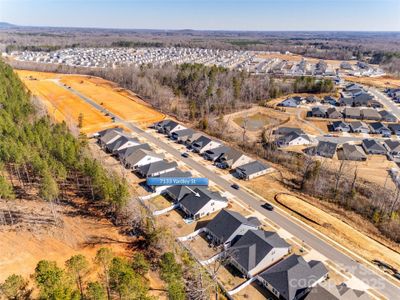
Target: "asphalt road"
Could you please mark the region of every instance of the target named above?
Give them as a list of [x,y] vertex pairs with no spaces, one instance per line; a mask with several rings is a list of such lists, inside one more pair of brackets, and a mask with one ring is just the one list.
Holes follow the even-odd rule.
[[380,102],[385,106],[400,120],[400,109],[398,105],[394,102],[387,96],[383,93],[374,88],[369,88],[368,91],[372,93],[375,97],[377,97]]
[[[236,197],[294,236],[301,240],[306,244],[323,255],[328,259],[336,263],[341,269],[345,269],[369,286],[377,290],[389,299],[399,299],[400,292],[400,288],[395,285],[371,269],[357,262],[341,251],[331,245],[320,237],[306,229],[304,225],[290,217],[276,210],[272,211],[268,211],[261,207],[262,202],[244,190],[237,190],[232,188],[230,182],[189,157],[187,158],[182,157],[180,152],[174,148],[151,134],[144,131],[132,123],[121,119],[117,116],[108,111],[91,99],[86,97],[75,90],[69,89],[72,92],[97,109],[109,113],[110,116],[115,118],[115,122],[119,122],[129,128],[134,132],[145,138],[150,142],[174,156],[178,160],[183,160],[186,164]],[[352,250],[357,252],[357,248]]]

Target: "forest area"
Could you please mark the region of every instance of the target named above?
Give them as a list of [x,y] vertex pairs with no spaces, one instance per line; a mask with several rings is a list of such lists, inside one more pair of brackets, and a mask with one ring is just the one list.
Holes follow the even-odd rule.
[[[13,273],[0,283],[0,299],[11,299],[143,299],[152,299],[148,275],[149,270],[158,273],[165,286],[163,290],[169,299],[184,300],[188,295],[196,294],[197,299],[208,299],[211,292],[215,291],[216,285],[193,260],[184,249],[171,245],[171,240],[165,228],[161,228],[132,194],[126,181],[103,167],[101,162],[92,157],[85,136],[72,136],[65,123],[56,124],[51,122],[47,115],[37,106],[33,104],[21,81],[10,66],[0,60],[0,204],[7,204],[0,206],[0,239],[3,232],[10,230],[18,232],[29,218],[35,219],[35,224],[26,223],[32,232],[38,226],[42,226],[46,232],[53,226],[64,226],[56,214],[46,219],[39,219],[41,212],[27,217],[29,212],[19,212],[15,210],[19,201],[28,201],[49,203],[51,207],[61,207],[67,205],[78,205],[71,199],[71,194],[81,196],[90,207],[112,221],[125,234],[133,239],[128,248],[132,250],[128,257],[115,254],[110,248],[103,247],[98,250],[94,259],[79,254],[71,256],[63,265],[51,260],[46,260],[46,252],[28,278]],[[25,249],[14,249],[23,253]]]

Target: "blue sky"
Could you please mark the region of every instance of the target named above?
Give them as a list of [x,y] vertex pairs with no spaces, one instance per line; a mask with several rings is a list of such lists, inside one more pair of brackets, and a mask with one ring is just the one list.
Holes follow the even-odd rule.
[[59,0],[0,0],[0,21],[23,25],[67,26],[76,27],[131,28],[162,29],[207,29],[230,30],[335,30],[364,31],[400,31],[400,0]]

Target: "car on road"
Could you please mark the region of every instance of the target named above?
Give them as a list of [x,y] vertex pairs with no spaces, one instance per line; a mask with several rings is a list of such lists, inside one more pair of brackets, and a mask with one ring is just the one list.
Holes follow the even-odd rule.
[[181,156],[186,158],[189,157],[189,153],[187,152],[183,152],[181,155]]
[[230,186],[234,189],[239,190],[240,188],[241,187],[237,184],[233,184]]
[[274,210],[274,208],[271,204],[267,203],[265,203],[260,206],[263,207],[265,209],[269,210],[270,211]]

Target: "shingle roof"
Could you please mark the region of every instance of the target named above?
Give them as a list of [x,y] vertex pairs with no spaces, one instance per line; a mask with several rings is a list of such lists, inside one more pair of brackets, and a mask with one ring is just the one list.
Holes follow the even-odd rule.
[[107,133],[111,131],[113,131],[122,132],[123,130],[122,128],[118,127],[114,128],[107,129],[97,132],[97,137],[100,138],[102,137]]
[[385,151],[385,149],[383,145],[379,143],[376,140],[372,139],[364,139],[362,142],[363,146],[368,150],[381,151]]
[[335,155],[338,144],[326,141],[320,141],[317,146],[316,151],[317,154],[321,156],[332,158]]
[[138,171],[145,176],[149,176],[157,172],[159,172],[170,169],[174,167],[177,167],[177,163],[175,161],[171,162],[169,162],[165,160],[161,160],[156,162],[145,165],[138,167]]
[[206,145],[211,142],[211,139],[203,135],[201,136],[192,143],[195,144],[199,146],[201,148],[202,148]]
[[297,295],[312,285],[313,280],[317,281],[319,279],[327,275],[328,271],[322,262],[310,261],[308,264],[301,256],[293,255],[288,258],[276,264],[259,275],[262,278],[278,291],[285,299],[290,300],[294,299]]
[[118,155],[120,158],[124,158],[129,156],[131,154],[139,149],[151,150],[151,148],[149,144],[145,143],[146,144],[141,144],[130,147],[125,148],[119,151],[118,150]]
[[260,162],[256,160],[240,166],[236,169],[238,169],[247,175],[250,175],[267,169],[271,166],[267,165],[265,165]]
[[386,140],[385,143],[387,147],[390,151],[400,151],[400,143],[399,141],[391,140]]
[[221,158],[221,160],[225,161],[229,166],[233,165],[238,159],[244,155],[243,153],[235,149],[231,148],[226,152],[225,152]]
[[360,146],[358,146],[351,144],[346,143],[344,144],[343,145],[343,150],[344,158],[347,159],[351,160],[360,159],[366,159],[366,156],[364,152]]
[[291,127],[278,127],[274,132],[275,135],[285,135],[291,132],[296,132],[300,134],[304,134],[304,132],[301,128]]
[[174,177],[179,178],[187,178],[192,176],[191,172],[187,171],[185,171],[185,172],[179,169],[176,169],[170,172],[166,173],[164,173],[156,176],[154,177],[161,178],[170,178]]
[[311,291],[304,299],[305,300],[363,300],[367,300],[371,299],[368,294],[362,291],[351,289],[345,286],[344,284],[340,285],[333,285],[328,282],[316,285]]
[[[209,201],[214,200],[223,202],[227,202],[228,200],[224,197],[223,197],[217,192],[213,192],[209,190],[196,188],[192,191],[196,192],[187,194],[180,202],[180,204],[186,208],[190,213],[194,215],[206,205]],[[195,193],[199,194],[199,197],[198,195],[197,197]]]
[[192,135],[192,134],[196,132],[192,129],[189,128],[185,129],[184,129],[176,131],[172,133],[173,136],[177,136],[177,138],[181,138],[183,137]]
[[249,230],[232,246],[230,247],[229,254],[235,261],[247,271],[249,271],[256,267],[270,252],[272,250],[276,248],[290,248],[290,245],[275,232],[272,232],[260,230]]
[[122,146],[126,143],[130,141],[135,143],[139,144],[139,140],[136,138],[135,138],[128,136],[121,136],[114,141],[106,146],[110,151],[114,151],[118,149],[118,148]]
[[164,155],[153,152],[148,150],[142,149],[138,149],[138,150],[132,153],[127,158],[126,156],[125,161],[131,165],[135,165],[137,163],[143,158],[147,156],[155,157],[160,158],[164,158]]
[[101,143],[106,144],[110,141],[114,139],[115,137],[120,136],[124,133],[123,132],[119,130],[112,129],[103,134],[100,138]]
[[175,185],[166,189],[165,191],[174,201],[178,201],[178,202],[186,195],[193,192],[191,190],[198,188],[206,188],[203,186],[190,186],[190,191],[189,188],[186,186],[179,185]]
[[238,213],[233,211],[224,209],[217,214],[206,226],[207,230],[211,232],[215,236],[223,243],[227,241],[236,230],[238,228],[243,224],[253,227],[255,229],[257,229],[258,225],[255,225],[253,221],[245,218],[245,217]]
[[221,155],[230,151],[231,148],[222,145],[217,147],[206,151],[205,154],[211,158],[217,158]]

